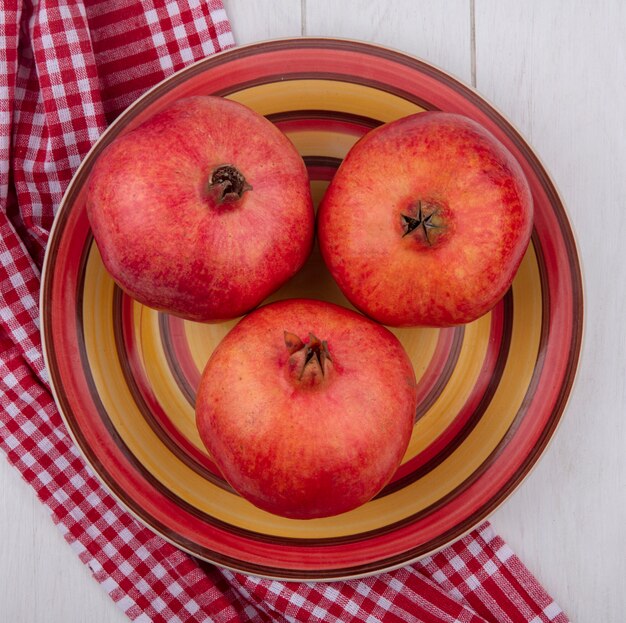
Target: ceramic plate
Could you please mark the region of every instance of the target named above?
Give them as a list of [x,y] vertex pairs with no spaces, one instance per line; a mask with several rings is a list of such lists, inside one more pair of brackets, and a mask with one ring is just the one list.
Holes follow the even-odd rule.
[[[566,213],[553,184],[531,149],[511,125],[473,90],[420,60],[373,45],[326,39],[298,39],[267,42],[234,49],[198,62],[155,87],[117,119],[86,158],[72,182],[60,207],[49,243],[42,283],[42,326],[46,358],[58,406],[83,455],[114,495],[141,521],[168,540],[199,558],[249,573],[278,578],[327,580],[365,575],[400,566],[441,548],[477,525],[510,495],[542,454],[561,417],[572,386],[581,344],[583,300],[578,255]],[[412,358],[419,383],[419,404],[411,444],[392,482],[371,503],[337,517],[308,521],[283,519],[256,509],[231,490],[203,449],[194,425],[194,399],[200,373],[213,349],[235,322],[207,325],[183,321],[138,305],[119,290],[106,272],[92,238],[85,210],[85,181],[104,146],[177,98],[195,94],[216,94],[242,102],[268,117],[287,134],[305,158],[317,202],[346,151],[361,136],[376,125],[422,110],[454,111],[469,116],[488,128],[519,159],[531,186],[536,208],[533,240],[510,291],[492,312],[470,325],[447,329],[404,329],[395,331]],[[315,297],[347,305],[315,251],[304,269],[271,299],[299,296]]]

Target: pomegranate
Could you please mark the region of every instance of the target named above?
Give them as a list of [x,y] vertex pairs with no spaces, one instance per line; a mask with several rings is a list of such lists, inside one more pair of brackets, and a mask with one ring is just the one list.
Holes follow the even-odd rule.
[[532,228],[533,206],[530,189],[520,165],[506,148],[481,125],[461,115],[439,112],[425,112],[403,118],[372,130],[353,146],[330,183],[318,213],[318,236],[323,257],[339,287],[353,305],[375,320],[390,326],[447,326],[471,322],[491,310],[509,289],[529,243]]
[[356,508],[371,499],[388,483],[401,461],[411,435],[416,407],[416,382],[413,367],[400,342],[388,329],[347,308],[316,300],[289,299],[262,306],[242,319],[217,346],[203,372],[196,399],[196,420],[201,439],[226,480],[249,502],[269,512],[286,517],[303,519],[330,516]]
[[113,141],[96,161],[88,181],[87,211],[93,233],[106,268],[121,288],[141,303],[191,320],[212,322],[236,317],[252,309],[294,275],[305,262],[313,245],[314,217],[308,177],[304,162],[288,138],[273,123],[244,105],[219,97],[200,96],[180,99],[159,112],[136,128]]

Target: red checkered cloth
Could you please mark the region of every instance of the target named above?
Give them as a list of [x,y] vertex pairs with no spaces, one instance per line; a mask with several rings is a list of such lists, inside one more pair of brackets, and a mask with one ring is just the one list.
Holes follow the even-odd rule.
[[220,0],[83,0],[5,0],[0,15],[0,269],[0,444],[10,461],[31,484],[72,547],[117,604],[132,620],[163,622],[312,621],[467,622],[567,622],[566,616],[487,522],[449,548],[414,565],[366,579],[331,583],[284,583],[247,576],[202,563],[173,547],[136,521],[111,498],[85,464],[66,431],[51,396],[41,348],[38,302],[41,263],[54,214],[69,180],[85,153],[112,119],[146,89],[190,62],[234,44],[229,22]]

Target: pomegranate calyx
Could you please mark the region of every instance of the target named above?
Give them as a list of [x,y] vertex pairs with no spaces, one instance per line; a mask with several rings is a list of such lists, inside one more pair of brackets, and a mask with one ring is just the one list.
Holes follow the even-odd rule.
[[444,230],[445,226],[439,217],[440,210],[437,205],[418,200],[417,205],[417,210],[415,216],[411,216],[403,213],[401,215],[404,232],[403,237],[415,232],[421,235],[421,237],[430,247],[435,242],[439,234],[438,230]]
[[239,200],[247,190],[252,190],[252,186],[247,182],[244,176],[234,165],[227,164],[217,166],[212,172],[208,186],[210,194],[213,194],[218,205],[226,203],[232,203]]
[[332,362],[328,347],[327,341],[318,339],[313,333],[309,333],[309,339],[306,343],[295,334],[291,332],[284,331],[285,344],[291,356],[290,360],[295,368],[298,368],[297,373],[297,380],[302,381],[305,376],[305,372],[313,380],[320,376],[324,377],[328,370],[328,364]]
[[284,336],[285,344],[290,354],[292,354],[304,347],[303,341],[295,334],[291,332],[284,331]]

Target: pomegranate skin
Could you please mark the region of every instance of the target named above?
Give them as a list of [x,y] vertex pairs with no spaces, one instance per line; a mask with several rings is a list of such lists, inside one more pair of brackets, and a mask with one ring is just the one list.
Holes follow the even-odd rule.
[[[219,97],[197,96],[178,100],[108,145],[96,162],[88,180],[86,209],[94,237],[108,272],[124,291],[144,305],[195,321],[215,322],[240,316],[256,306],[298,272],[311,252],[314,233],[314,214],[306,165],[289,139],[266,118],[239,103]],[[222,196],[224,166],[229,172],[238,191]]]
[[446,327],[471,322],[491,310],[509,289],[528,246],[532,232],[533,206],[531,191],[522,169],[509,150],[481,125],[461,115],[441,112],[421,112],[380,126],[367,134],[352,147],[329,185],[318,211],[318,235],[323,258],[338,286],[353,305],[370,317],[386,325],[399,327],[418,326]]
[[[303,519],[331,516],[354,509],[373,498],[392,478],[409,444],[416,408],[416,384],[413,366],[400,342],[389,330],[351,310],[318,300],[291,299],[262,306],[241,320],[216,348],[203,371],[196,400],[196,421],[201,438],[216,465],[233,488],[254,505],[269,512],[290,518]],[[303,366],[306,351],[317,337],[327,353]],[[302,339],[302,349],[292,345],[297,335]]]

